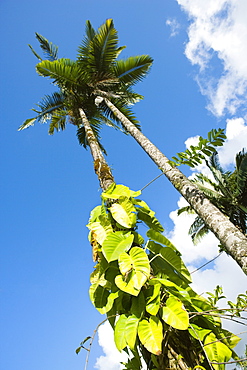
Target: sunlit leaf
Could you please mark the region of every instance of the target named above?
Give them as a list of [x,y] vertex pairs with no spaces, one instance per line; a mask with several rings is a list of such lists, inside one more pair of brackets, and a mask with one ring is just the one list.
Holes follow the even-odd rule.
[[107,224],[103,226],[101,223],[102,222],[96,221],[98,222],[93,222],[87,225],[87,226],[93,233],[93,235],[96,241],[101,245],[102,245],[107,236],[108,235],[112,232],[112,228],[110,224],[107,225]]
[[122,314],[119,318],[115,326],[114,334],[114,338],[116,346],[119,351],[121,351],[125,348],[127,344],[126,340],[125,335],[126,326],[128,317],[126,315]]
[[158,312],[160,307],[160,292],[161,284],[160,284],[157,283],[149,288],[152,289],[152,294],[149,296],[148,297],[146,304],[146,311],[150,314],[154,316],[157,315]]
[[[126,228],[132,228],[135,224],[136,220],[136,216],[135,213],[131,212],[128,212],[128,209],[126,208],[127,204],[121,203],[122,204],[116,203],[115,203],[110,207],[110,211],[111,213],[113,218],[122,226]],[[132,204],[133,203],[129,202],[130,206],[132,206]],[[135,209],[132,210],[135,211]]]
[[182,306],[182,302],[176,298],[174,297],[169,297],[166,302],[166,306],[162,308],[162,319],[169,325],[176,329],[182,330],[186,330],[188,328],[189,322],[189,317],[188,313]]
[[162,351],[162,345],[163,333],[162,324],[160,320],[156,317],[152,316],[149,319],[149,321],[146,319],[141,320],[138,327],[138,335],[140,339],[141,342],[148,351],[156,355],[160,355]]
[[110,262],[118,259],[119,255],[123,252],[129,250],[133,242],[134,237],[131,233],[127,233],[125,234],[121,232],[113,232],[109,234],[108,234],[104,241],[102,245],[102,251],[104,255],[108,262]]
[[154,241],[155,241],[173,249],[174,250],[178,252],[177,248],[162,234],[152,229],[151,229],[146,232],[147,236]]
[[[210,334],[205,337],[204,346],[204,350],[205,350],[210,361],[215,362],[226,362],[230,360],[232,353],[232,351],[224,344],[220,341],[217,341],[215,334],[211,332]],[[213,365],[216,370],[220,370],[224,368],[220,365],[215,364]]]
[[129,316],[126,323],[125,332],[125,338],[127,345],[131,348],[129,349],[134,350],[136,341],[138,325],[139,323],[139,319],[134,315],[130,315],[132,316]]
[[167,265],[178,273],[181,278],[190,283],[191,282],[191,278],[190,274],[188,270],[184,264],[180,256],[178,256],[176,252],[172,249],[169,247],[164,247],[150,240],[147,244],[147,248],[153,253],[160,256],[167,264]]

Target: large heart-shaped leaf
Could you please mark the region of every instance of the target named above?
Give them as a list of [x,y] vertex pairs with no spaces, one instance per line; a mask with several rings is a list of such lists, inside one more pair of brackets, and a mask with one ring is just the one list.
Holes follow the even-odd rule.
[[137,296],[139,293],[142,287],[145,283],[147,279],[147,278],[142,272],[138,271],[134,272],[135,271],[131,271],[128,275],[129,276],[125,277],[122,275],[117,275],[115,279],[115,283],[119,289],[123,291],[132,295]]
[[102,225],[101,222],[97,221],[89,224],[87,226],[92,232],[92,234],[95,240],[101,245],[102,245],[108,234],[112,232],[112,228],[111,225]]
[[174,297],[169,297],[166,302],[166,306],[162,308],[162,319],[169,325],[176,329],[183,330],[184,330],[188,329],[189,321],[189,317],[188,312],[184,309],[182,307],[182,302],[176,298]]
[[133,247],[130,251],[130,255],[124,252],[120,255],[118,260],[119,264],[120,272],[121,270],[122,275],[118,275],[115,279],[116,285],[122,290],[132,295],[137,296],[140,290],[145,283],[148,278],[150,274],[150,267],[148,258],[145,252],[142,248],[137,247]]
[[136,220],[136,216],[135,211],[136,211],[132,203],[129,199],[125,197],[126,198],[121,198],[118,203],[113,203],[111,207],[110,206],[110,211],[113,218],[122,226],[126,228],[131,228],[135,226]]
[[136,339],[137,335],[137,331],[139,322],[139,319],[134,315],[130,315],[132,316],[129,316],[126,323],[125,332],[125,339],[127,343],[131,350],[134,350],[135,348]]
[[[225,344],[220,341],[218,341],[214,333],[212,331],[210,334],[205,337],[204,345],[204,349],[210,361],[215,362],[228,362],[232,356],[232,352]],[[221,370],[223,366],[215,364],[212,366],[217,370]]]
[[188,270],[184,264],[180,256],[178,256],[174,250],[169,247],[164,247],[152,241],[148,241],[147,246],[147,247],[150,251],[156,255],[159,255],[166,263],[170,269],[175,270],[175,271],[179,276],[180,277],[187,282],[191,283],[191,278],[190,274]]
[[134,236],[130,233],[117,232],[113,232],[109,234],[108,234],[102,245],[102,252],[109,263],[110,262],[118,259],[119,255],[130,248],[133,242]]
[[131,190],[127,187],[123,185],[117,185],[113,184],[116,186],[111,186],[103,193],[102,194],[102,198],[105,199],[118,199],[123,196],[128,198],[133,197],[139,196],[141,193],[141,191],[136,191],[136,192]]
[[119,295],[119,291],[112,293],[109,292],[106,288],[101,286],[101,285],[96,284],[92,284],[89,291],[90,298],[95,307],[101,314],[105,314],[106,312],[110,311],[113,305],[114,301],[118,296]]
[[127,345],[126,339],[125,336],[125,331],[128,317],[124,314],[122,314],[119,318],[115,326],[114,333],[114,339],[116,346],[119,351],[122,351]]
[[163,335],[162,324],[160,320],[156,317],[152,315],[149,319],[149,321],[146,319],[141,320],[138,327],[138,335],[140,339],[141,342],[148,351],[156,355],[160,355],[162,351],[162,343]]

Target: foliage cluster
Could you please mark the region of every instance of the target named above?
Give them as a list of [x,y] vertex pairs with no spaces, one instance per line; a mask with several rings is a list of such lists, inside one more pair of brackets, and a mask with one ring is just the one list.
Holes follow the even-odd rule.
[[[226,137],[222,129],[217,130],[213,129],[208,134],[207,140],[199,136],[199,142],[197,146],[192,146],[184,152],[178,153],[178,157],[173,157],[174,161],[172,163],[178,165],[185,164],[193,167],[204,162],[210,171],[211,177],[202,173],[197,173],[191,181],[200,189],[221,212],[228,216],[231,222],[236,226],[246,235],[247,209],[247,152],[243,149],[236,155],[234,171],[224,171],[219,162],[218,153],[216,149],[217,146],[222,146]],[[192,241],[196,244],[200,241],[202,237],[208,233],[209,229],[202,218],[198,214],[190,227],[189,232],[192,238]],[[179,209],[178,212],[179,215],[185,212],[191,214],[195,214],[194,209],[189,205]]]
[[[179,251],[162,233],[164,229],[155,216],[155,214],[144,201],[137,198],[141,192],[134,192],[125,186],[112,184],[102,195],[102,204],[92,210],[88,226],[89,230],[89,239],[93,248],[93,256],[98,261],[91,276],[90,299],[98,311],[102,314],[107,314],[108,319],[114,330],[114,335],[116,346],[120,351],[124,350],[130,355],[124,369],[141,370],[144,362],[148,370],[161,370],[169,367],[178,369],[181,361],[190,369],[200,365],[206,369],[223,370],[225,365],[216,363],[228,362],[230,358],[239,359],[233,349],[240,339],[235,335],[222,328],[220,316],[215,305],[220,296],[216,291],[215,300],[205,298],[199,295],[190,287],[191,277],[189,272],[183,262]],[[138,227],[143,223],[148,229],[146,233],[146,241],[138,232]]]

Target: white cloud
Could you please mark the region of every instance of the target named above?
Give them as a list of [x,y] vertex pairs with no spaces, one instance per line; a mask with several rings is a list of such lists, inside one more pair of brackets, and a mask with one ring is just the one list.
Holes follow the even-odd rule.
[[[188,15],[191,22],[188,32],[189,41],[186,46],[185,53],[189,60],[200,67],[200,71],[196,79],[200,87],[202,94],[207,96],[209,101],[208,108],[215,116],[220,116],[227,112],[231,114],[236,114],[237,110],[245,105],[247,100],[247,26],[246,22],[247,6],[246,0],[209,0],[205,1],[197,0],[176,0]],[[220,68],[220,73],[216,71]]]
[[223,147],[219,149],[219,160],[223,167],[226,167],[232,164],[235,164],[235,158],[236,154],[244,148],[247,148],[247,127],[243,118],[227,119],[226,132],[227,139]]
[[98,334],[98,340],[99,344],[102,348],[105,355],[98,358],[96,362],[95,368],[101,370],[119,370],[123,368],[123,366],[121,366],[120,362],[123,362],[127,360],[127,356],[125,352],[120,353],[117,349],[114,342],[113,330],[108,322],[105,323],[99,327]]
[[170,18],[166,20],[166,25],[170,27],[170,36],[173,37],[177,35],[179,31],[180,27],[180,25],[176,19],[174,18],[172,19]]

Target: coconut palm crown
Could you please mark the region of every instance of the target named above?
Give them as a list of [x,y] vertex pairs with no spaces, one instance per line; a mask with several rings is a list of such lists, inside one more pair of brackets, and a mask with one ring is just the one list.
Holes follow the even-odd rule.
[[104,147],[100,144],[100,129],[103,123],[126,132],[118,119],[108,107],[104,105],[99,97],[109,97],[114,104],[133,124],[139,128],[138,122],[129,106],[143,98],[132,90],[133,85],[142,80],[148,72],[153,61],[151,57],[147,55],[136,56],[125,59],[117,59],[124,47],[118,47],[118,35],[111,18],[109,19],[95,31],[90,22],[86,21],[86,34],[78,49],[77,59],[75,60],[57,57],[58,47],[51,43],[37,32],[36,36],[46,59],[41,58],[29,44],[31,50],[39,60],[36,70],[39,75],[50,78],[53,84],[59,89],[50,95],[45,95],[37,105],[37,109],[31,109],[36,113],[35,117],[28,119],[20,126],[19,130],[23,130],[37,122],[44,123],[49,121],[49,134],[65,129],[67,122],[77,126],[77,136],[80,144],[87,148],[88,142],[79,109],[83,109],[99,144],[105,153]]

